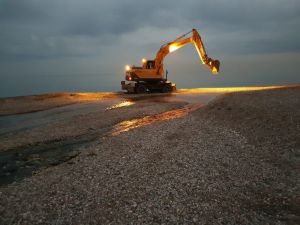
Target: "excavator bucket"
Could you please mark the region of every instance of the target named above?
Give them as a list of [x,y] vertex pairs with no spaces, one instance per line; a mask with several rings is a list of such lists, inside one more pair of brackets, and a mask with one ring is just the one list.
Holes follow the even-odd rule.
[[210,69],[213,74],[218,74],[220,65],[220,61],[218,60],[211,60],[209,64]]

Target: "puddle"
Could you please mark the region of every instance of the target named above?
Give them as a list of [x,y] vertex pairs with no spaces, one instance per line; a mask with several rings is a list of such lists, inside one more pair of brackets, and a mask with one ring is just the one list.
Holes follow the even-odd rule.
[[135,119],[121,122],[114,126],[112,131],[111,134],[113,136],[119,135],[121,133],[129,131],[129,130],[137,128],[143,126],[149,125],[157,122],[174,119],[186,116],[188,113],[196,110],[203,106],[203,104],[199,103],[195,103],[197,104],[190,104],[180,109],[177,109],[165,112],[160,114],[149,116],[144,117],[139,119]]
[[106,110],[110,110],[123,107],[127,107],[136,104],[132,101],[125,101],[121,102],[110,107],[106,108]]

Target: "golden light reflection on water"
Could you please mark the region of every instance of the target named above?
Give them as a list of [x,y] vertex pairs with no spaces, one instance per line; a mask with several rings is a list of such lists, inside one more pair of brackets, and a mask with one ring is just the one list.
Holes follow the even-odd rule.
[[271,89],[282,88],[287,86],[281,86],[277,85],[279,86],[265,86],[247,87],[233,87],[215,88],[201,88],[185,89],[181,89],[177,90],[177,93],[199,93],[223,93],[234,92],[251,91],[266,90]]
[[[79,93],[58,93],[58,95],[63,96],[65,96],[72,99],[83,101],[95,101],[105,99],[109,99],[118,97],[120,94],[113,92],[103,92],[87,93],[83,93],[77,92]],[[51,95],[49,96],[48,94],[44,96],[47,97],[47,96],[51,97]]]
[[150,116],[143,117],[143,118],[124,121],[114,126],[113,131],[112,129],[111,135],[114,136],[118,135],[121,133],[129,131],[129,130],[143,126],[149,125],[157,122],[174,119],[178,118],[183,117],[188,114],[188,113],[196,110],[200,108],[203,104],[198,103],[196,104],[191,104],[180,109],[177,109],[169,111],[163,113]]
[[110,107],[106,108],[106,110],[109,110],[123,107],[127,107],[132,105],[135,104],[134,102],[130,101],[125,101],[121,102]]

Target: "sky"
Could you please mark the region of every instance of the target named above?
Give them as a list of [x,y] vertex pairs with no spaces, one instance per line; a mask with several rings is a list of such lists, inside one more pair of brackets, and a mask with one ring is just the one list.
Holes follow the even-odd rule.
[[206,67],[201,64],[195,48],[191,44],[168,55],[165,61],[165,66],[169,73],[168,78],[177,84],[177,88],[244,86],[282,84],[300,84],[300,0],[212,0],[208,1],[196,0],[177,1],[173,0],[53,0],[0,0],[0,97],[27,95],[54,92],[75,92],[120,91],[120,81],[124,79],[124,68],[126,64],[140,65],[142,58],[153,59],[161,45],[170,41],[194,28],[198,29],[210,58],[221,60],[220,72],[218,76],[212,75]]

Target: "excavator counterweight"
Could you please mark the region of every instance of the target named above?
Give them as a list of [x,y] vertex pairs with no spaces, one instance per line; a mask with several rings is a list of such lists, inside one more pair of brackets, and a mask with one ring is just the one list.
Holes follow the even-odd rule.
[[[157,53],[155,60],[150,60],[142,59],[142,66],[140,67],[131,66],[127,65],[126,70],[125,79],[130,82],[127,83],[124,81],[121,82],[122,90],[126,90],[131,93],[144,93],[148,91],[151,92],[159,91],[160,92],[170,92],[176,90],[176,85],[167,80],[165,75],[163,62],[165,57],[170,53],[190,43],[193,43],[199,55],[201,62],[209,67],[210,71],[214,74],[217,74],[219,71],[220,64],[219,60],[215,60],[207,56],[207,54],[204,45],[198,32],[196,29],[192,29],[191,31],[162,46]],[[190,33],[191,37],[187,37]]]

